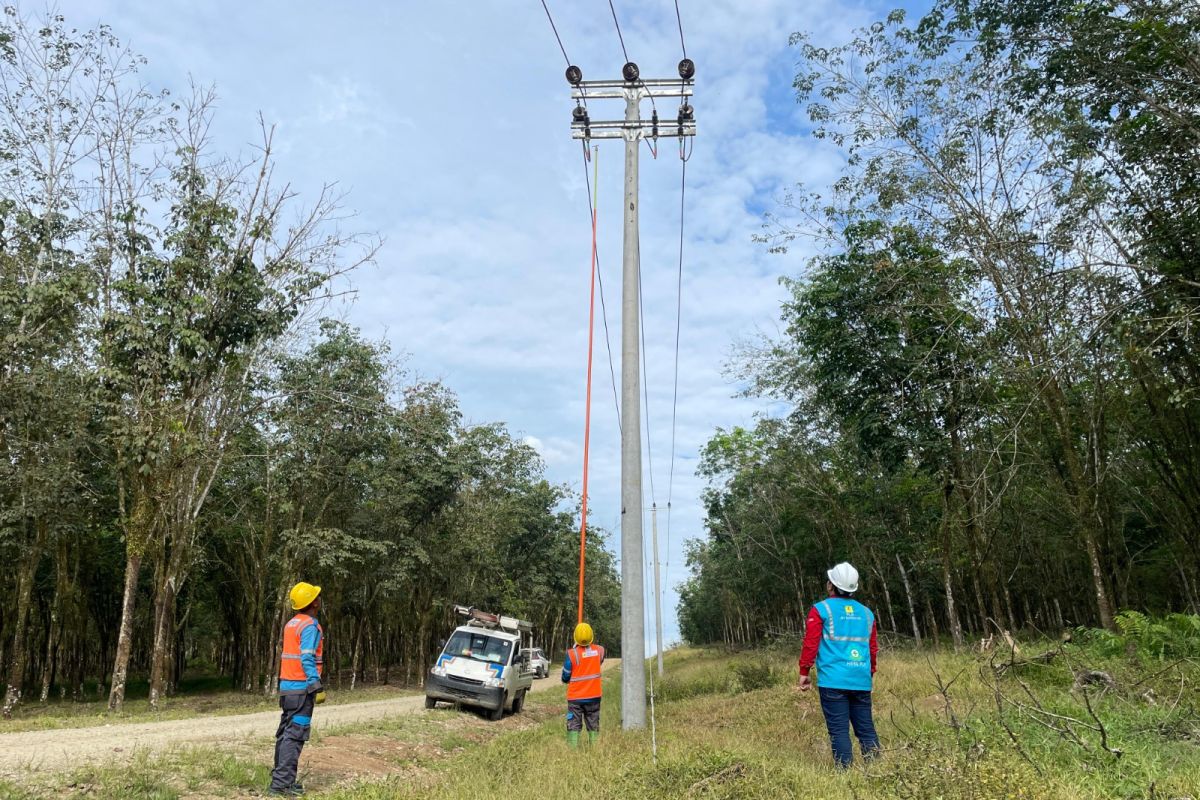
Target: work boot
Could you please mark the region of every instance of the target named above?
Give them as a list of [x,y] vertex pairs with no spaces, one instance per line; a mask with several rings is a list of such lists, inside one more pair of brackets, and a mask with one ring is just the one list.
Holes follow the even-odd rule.
[[569,747],[578,748],[580,739],[580,732],[576,731],[567,731],[567,743]]
[[594,746],[598,741],[600,734],[599,730],[589,730],[588,735],[589,745]]

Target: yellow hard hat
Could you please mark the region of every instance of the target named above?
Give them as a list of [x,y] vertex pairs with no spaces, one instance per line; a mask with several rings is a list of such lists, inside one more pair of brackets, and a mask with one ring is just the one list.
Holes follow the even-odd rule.
[[579,622],[574,629],[574,640],[577,645],[587,646],[592,643],[594,635],[592,627],[587,622]]
[[310,584],[306,582],[299,582],[290,590],[289,595],[293,610],[299,610],[305,608],[313,603],[321,592],[321,587]]

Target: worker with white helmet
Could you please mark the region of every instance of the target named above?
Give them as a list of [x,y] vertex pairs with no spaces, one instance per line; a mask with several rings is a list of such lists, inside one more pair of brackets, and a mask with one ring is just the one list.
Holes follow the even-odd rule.
[[605,656],[605,649],[594,642],[594,635],[591,625],[581,621],[575,627],[573,636],[574,646],[567,651],[562,671],[561,681],[567,685],[567,740],[570,747],[578,747],[580,734],[586,723],[589,743],[594,744],[599,737],[600,725],[600,705],[602,697],[601,667]]
[[871,712],[871,694],[878,650],[875,617],[871,610],[851,597],[858,589],[859,574],[851,564],[843,561],[827,571],[827,598],[815,604],[807,617],[805,637],[799,662],[799,691],[808,691],[812,685],[810,670],[816,665],[820,700],[836,763],[839,768],[849,768],[853,757],[853,747],[848,733],[851,725],[858,740],[865,760],[878,754],[880,747]]

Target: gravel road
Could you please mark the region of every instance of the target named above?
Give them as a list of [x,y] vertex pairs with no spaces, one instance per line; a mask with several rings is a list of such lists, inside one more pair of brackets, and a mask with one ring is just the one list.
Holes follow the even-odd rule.
[[[0,773],[15,776],[27,771],[57,771],[72,768],[80,764],[129,759],[138,751],[160,751],[193,744],[215,744],[243,737],[272,737],[279,719],[279,711],[269,711],[246,714],[127,724],[112,724],[92,727],[0,734]],[[418,713],[424,710],[423,697],[418,695],[393,699],[332,705],[320,708],[314,716],[314,729],[319,731],[339,726],[393,716]],[[539,692],[561,685],[554,670],[549,678],[535,680],[532,691]],[[620,659],[608,659],[604,669],[616,666]]]

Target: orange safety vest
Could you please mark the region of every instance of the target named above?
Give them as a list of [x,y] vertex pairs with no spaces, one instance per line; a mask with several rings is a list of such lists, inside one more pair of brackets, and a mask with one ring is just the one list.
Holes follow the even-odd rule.
[[571,648],[567,653],[572,669],[567,692],[567,701],[577,701],[602,698],[601,666],[605,652],[603,647],[594,644],[585,648],[577,645]]
[[323,674],[323,648],[324,640],[322,628],[314,617],[304,614],[296,614],[285,626],[283,634],[283,646],[280,673],[280,680],[299,681],[306,681],[307,677],[304,671],[301,659],[304,654],[301,645],[301,633],[311,625],[316,625],[319,634],[315,657],[318,675]]

